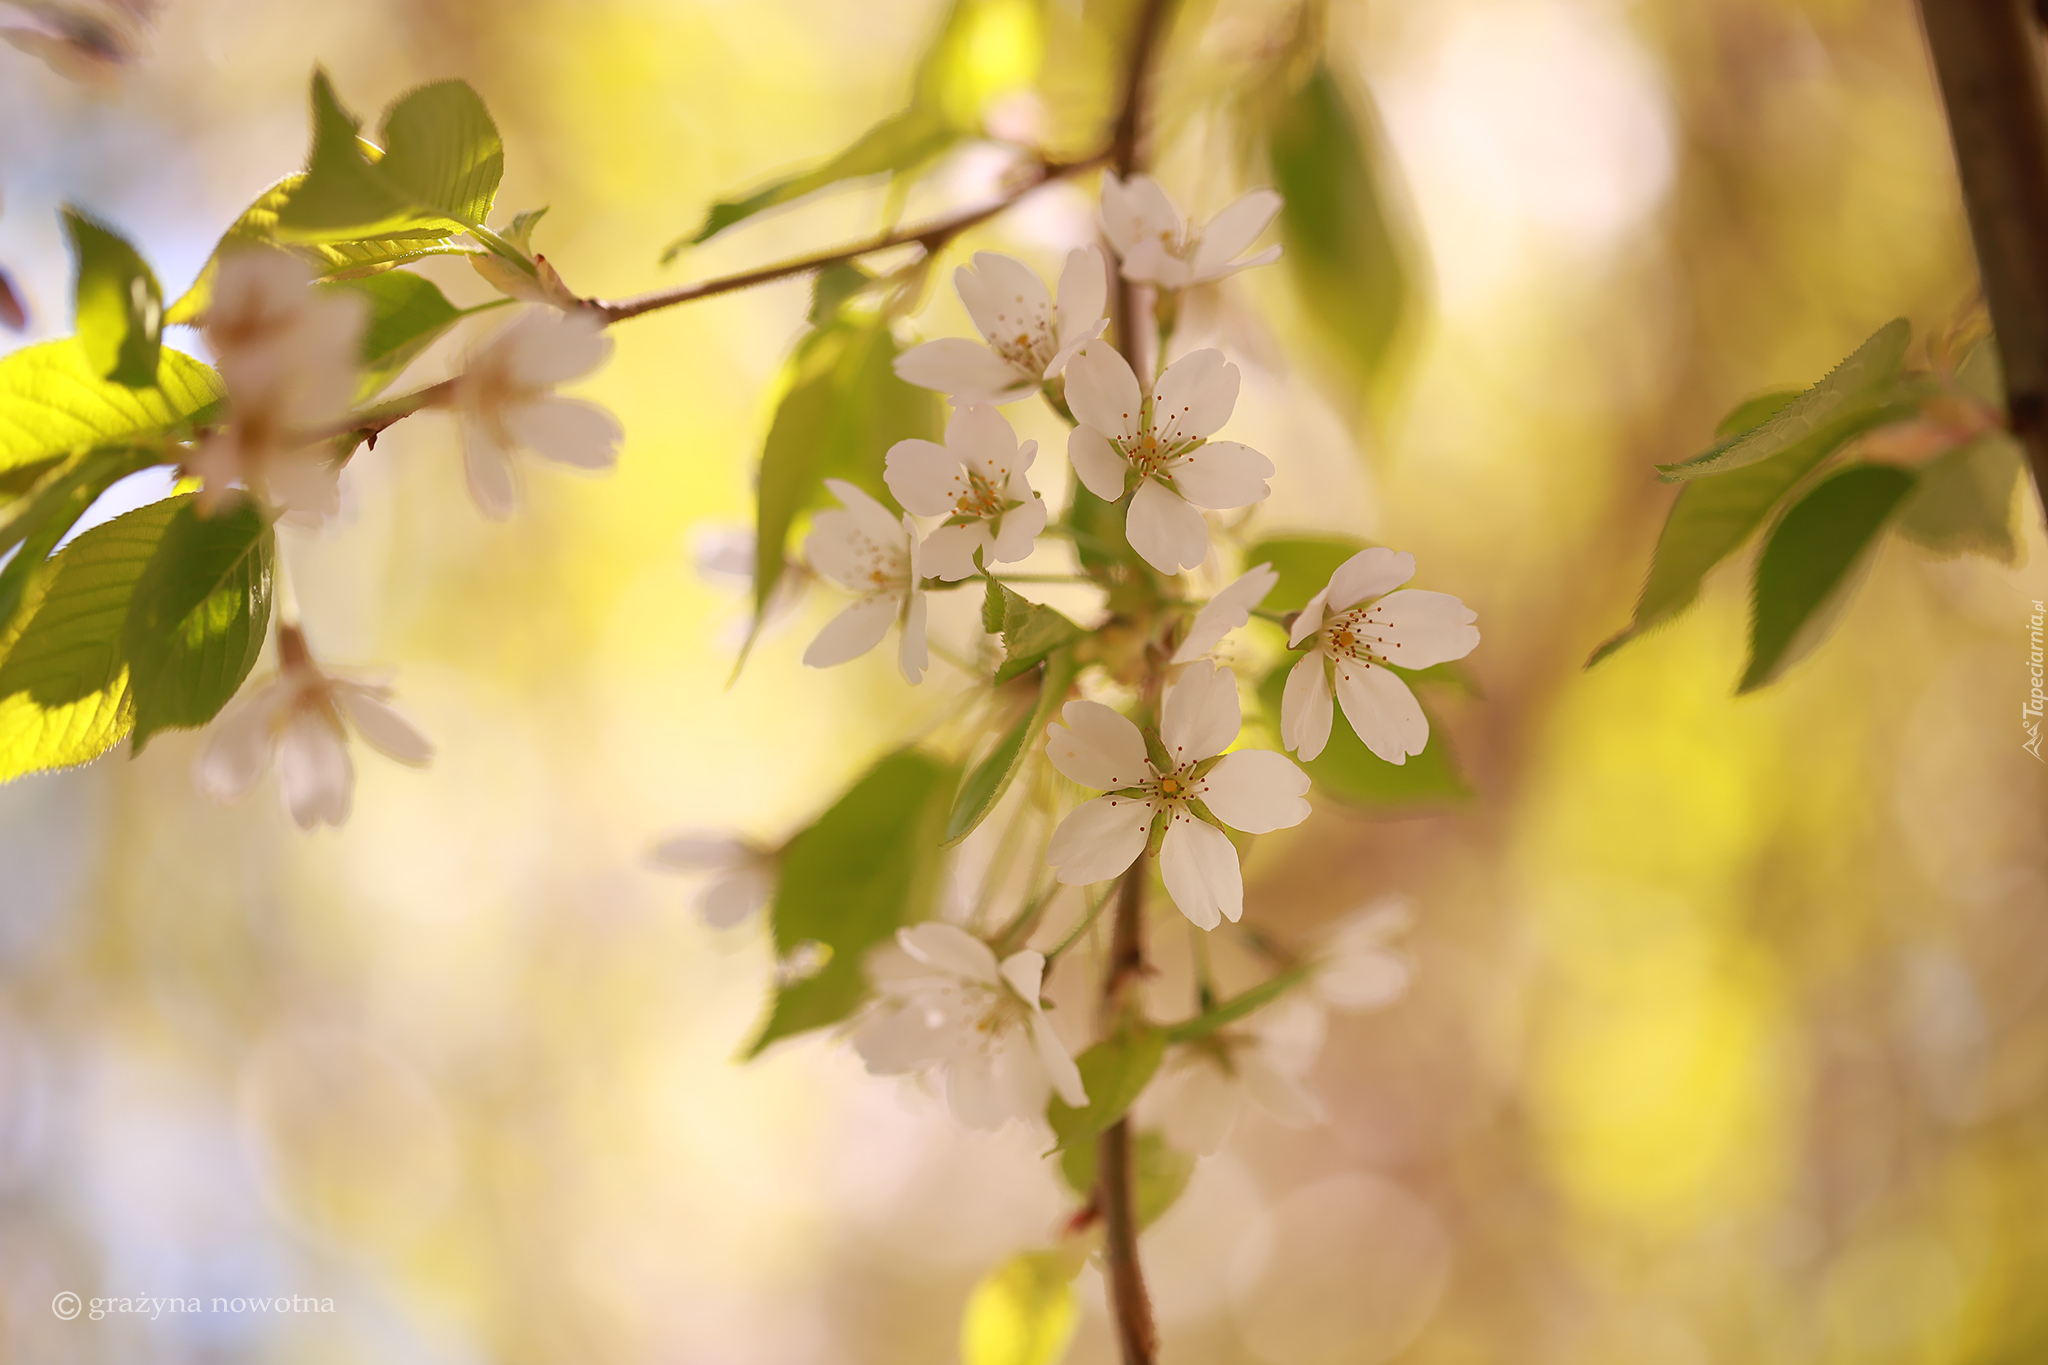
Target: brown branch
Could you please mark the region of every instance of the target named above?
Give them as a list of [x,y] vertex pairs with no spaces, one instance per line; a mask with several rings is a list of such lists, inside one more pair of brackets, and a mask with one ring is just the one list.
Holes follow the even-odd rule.
[[2048,513],[2048,87],[2044,87],[2041,28],[2027,0],[1920,0],[1921,16],[1953,140],[1962,190],[2004,371],[2010,426],[2026,450],[2037,496]]
[[[1104,1254],[1116,1332],[1124,1365],[1152,1365],[1157,1351],[1156,1331],[1137,1248],[1136,1188],[1132,1164],[1132,1134],[1128,1117],[1107,1128],[1098,1140],[1096,1207],[1101,1211],[1105,1237]],[[1124,874],[1118,888],[1110,951],[1105,968],[1101,1015],[1104,1032],[1115,1030],[1130,1005],[1130,996],[1144,970],[1142,929],[1144,893],[1152,859],[1143,857]]]
[[[1172,0],[1147,0],[1135,23],[1119,113],[1113,129],[1108,158],[1118,177],[1128,177],[1146,164],[1143,120],[1155,55],[1165,27]],[[1135,373],[1147,374],[1138,333],[1138,286],[1117,271],[1110,318],[1116,341]]]

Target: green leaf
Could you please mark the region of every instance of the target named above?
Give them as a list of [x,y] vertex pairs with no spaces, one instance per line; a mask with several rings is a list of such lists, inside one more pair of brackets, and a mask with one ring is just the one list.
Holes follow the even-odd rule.
[[1059,650],[1050,655],[1039,681],[1034,704],[1000,740],[992,751],[968,774],[957,793],[944,832],[944,846],[949,848],[958,844],[987,818],[1043,739],[1045,727],[1066,698],[1077,669],[1070,651]]
[[0,567],[0,629],[15,619],[33,580],[52,551],[98,497],[120,479],[160,461],[161,456],[154,451],[115,447],[81,453],[57,464],[26,495],[0,510],[0,555],[15,548],[13,558]]
[[1915,488],[1914,474],[1892,465],[1855,464],[1830,475],[1790,509],[1775,527],[1758,562],[1753,594],[1750,661],[1737,691],[1744,694],[1768,684],[1816,644],[1847,596],[1847,590],[1883,528]]
[[1969,552],[1981,554],[2009,565],[2017,563],[2020,551],[2013,524],[2014,493],[2022,473],[2022,452],[2001,432],[1949,451],[1919,469],[1919,486],[1901,514],[1900,531],[1908,538],[1943,557]]
[[388,237],[397,233],[438,236],[483,228],[503,170],[502,142],[480,99],[463,81],[442,81],[411,92],[387,108],[382,125],[383,152],[363,146],[357,135],[359,121],[341,105],[324,71],[315,71],[312,92],[313,144],[305,177],[279,207],[273,233],[280,242],[329,243]]
[[1747,433],[1782,411],[1801,395],[1802,390],[1775,390],[1755,396],[1736,405],[1717,425],[1714,434],[1717,442]]
[[[1421,754],[1409,755],[1404,764],[1390,764],[1371,752],[1357,736],[1338,704],[1326,747],[1316,758],[1300,763],[1322,794],[1374,814],[1402,814],[1417,809],[1462,804],[1472,796],[1459,768],[1445,728],[1426,704],[1422,708],[1429,723],[1429,738]],[[1286,677],[1295,660],[1290,658],[1266,676],[1258,691],[1266,715],[1277,730]],[[1404,678],[1414,680],[1417,675],[1398,670]]]
[[95,375],[130,388],[147,389],[156,387],[163,310],[162,291],[153,273],[134,247],[118,234],[66,206],[62,212],[76,266],[76,326],[78,340]]
[[181,500],[167,500],[136,510],[83,533],[53,559],[39,565],[29,595],[29,609],[14,630],[0,632],[0,780],[89,761],[119,743],[132,726],[133,712],[121,639],[132,593]]
[[[1140,1229],[1147,1228],[1172,1206],[1183,1193],[1196,1165],[1196,1157],[1172,1146],[1158,1133],[1142,1132],[1135,1135],[1132,1150],[1135,1190],[1135,1211]],[[1060,1152],[1060,1170],[1070,1189],[1083,1198],[1093,1198],[1095,1190],[1098,1144],[1081,1142]]]
[[1347,392],[1363,393],[1382,387],[1412,299],[1408,252],[1389,211],[1386,181],[1391,165],[1365,97],[1349,92],[1328,65],[1319,63],[1300,86],[1277,106],[1266,135],[1272,183],[1285,199],[1279,217],[1284,263],[1302,307],[1343,363]]
[[1901,317],[1885,325],[1823,379],[1755,427],[1730,436],[1692,459],[1657,467],[1666,480],[1687,480],[1747,466],[1773,457],[1823,431],[1855,419],[1859,413],[1887,404],[1895,395],[1900,365],[1912,335],[1909,322]]
[[1369,542],[1343,535],[1311,536],[1289,535],[1268,538],[1246,549],[1244,564],[1268,563],[1279,575],[1278,582],[1263,604],[1266,609],[1282,613],[1300,611],[1314,594],[1325,589],[1337,567],[1368,546]]
[[156,551],[135,588],[121,639],[129,665],[135,715],[134,748],[139,753],[153,734],[165,728],[196,728],[209,722],[233,696],[253,668],[265,637],[270,616],[275,543],[271,525],[254,504],[245,499],[214,517],[201,517],[187,496],[170,521]]
[[66,338],[23,348],[0,358],[0,474],[100,446],[178,431],[202,421],[225,392],[217,374],[209,367],[175,350],[163,349],[157,387],[134,389],[101,377],[78,338]]
[[960,1349],[963,1365],[1055,1365],[1065,1357],[1078,1325],[1079,1307],[1072,1281],[1083,1262],[1057,1251],[1036,1251],[1016,1255],[978,1282],[969,1297],[963,1318]]
[[393,271],[320,285],[323,290],[360,294],[367,301],[369,319],[361,346],[362,374],[356,401],[367,400],[387,386],[413,361],[463,317],[496,304],[467,309],[456,308],[432,282],[410,272]]
[[1076,553],[1083,571],[1100,581],[1107,581],[1114,566],[1136,562],[1135,552],[1130,550],[1126,536],[1124,503],[1100,498],[1077,480],[1071,490],[1068,519],[1078,532],[1075,542]]
[[[1001,634],[1006,656],[994,675],[994,682],[999,685],[1030,670],[1056,650],[1083,634],[1080,627],[1055,609],[1029,601],[1005,586],[991,580],[991,589],[1000,595],[1002,606]],[[986,596],[984,602],[984,622],[990,619],[991,614]]]
[[770,1017],[746,1054],[753,1057],[777,1039],[835,1023],[848,1016],[869,994],[863,961],[869,949],[892,936],[899,926],[926,918],[939,882],[940,836],[958,771],[923,751],[908,747],[885,757],[814,823],[791,839],[783,853],[771,914],[775,945],[785,958],[803,944],[817,942],[831,951],[818,974],[780,987]]
[[1068,1105],[1056,1095],[1050,1100],[1047,1117],[1057,1140],[1056,1150],[1064,1150],[1093,1139],[1121,1119],[1142,1092],[1160,1065],[1166,1040],[1163,1031],[1135,1024],[1096,1043],[1075,1059],[1089,1103],[1077,1108]]

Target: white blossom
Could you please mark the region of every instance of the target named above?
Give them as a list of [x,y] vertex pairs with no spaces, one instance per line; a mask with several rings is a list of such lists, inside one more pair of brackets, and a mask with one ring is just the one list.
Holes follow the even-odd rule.
[[1392,591],[1414,576],[1413,555],[1373,546],[1345,561],[1298,615],[1289,638],[1291,648],[1310,641],[1311,647],[1290,671],[1283,695],[1281,733],[1284,744],[1305,760],[1318,756],[1327,743],[1333,720],[1332,691],[1356,734],[1374,754],[1398,765],[1427,746],[1428,721],[1409,687],[1386,664],[1418,669],[1464,657],[1479,644],[1475,613],[1449,594],[1419,590]]
[[[703,580],[720,587],[744,590],[751,602],[753,580],[757,571],[755,530],[748,526],[702,523],[692,528],[689,539],[692,566]],[[808,565],[785,560],[757,623],[750,615],[728,620],[719,628],[720,643],[731,649],[741,648],[750,635],[771,639],[790,623],[814,577]]]
[[1215,349],[1196,350],[1169,365],[1149,396],[1142,393],[1131,367],[1114,348],[1099,343],[1084,345],[1067,367],[1066,398],[1078,423],[1069,438],[1069,454],[1078,478],[1097,496],[1113,502],[1123,495],[1128,477],[1137,480],[1126,517],[1126,535],[1131,545],[1150,566],[1169,574],[1201,564],[1209,551],[1209,529],[1200,509],[1231,510],[1267,498],[1273,466],[1264,455],[1239,443],[1206,439],[1229,419],[1239,390],[1240,371]]
[[1244,892],[1238,856],[1223,826],[1258,834],[1296,825],[1308,816],[1308,777],[1283,755],[1264,749],[1224,753],[1241,729],[1241,711],[1233,672],[1199,659],[1165,690],[1159,735],[1166,766],[1153,763],[1143,733],[1130,720],[1102,703],[1082,699],[1065,705],[1061,720],[1048,726],[1047,757],[1062,774],[1081,785],[1110,793],[1083,803],[1067,815],[1053,835],[1046,857],[1063,884],[1088,884],[1120,875],[1151,847],[1156,849],[1164,882],[1177,907],[1198,927],[1212,930],[1222,919],[1239,920]]
[[485,516],[506,518],[519,502],[513,452],[525,450],[549,460],[581,469],[606,470],[614,467],[623,431],[613,414],[599,405],[554,394],[554,387],[594,371],[609,357],[613,346],[601,315],[589,310],[563,311],[533,305],[471,349],[455,382],[452,402],[462,425],[467,483],[473,499]]
[[655,847],[651,856],[659,866],[680,871],[707,874],[694,905],[705,922],[715,928],[732,928],[765,905],[772,896],[777,868],[772,854],[754,844],[724,832],[707,830],[685,830],[671,834]]
[[881,641],[893,621],[902,625],[898,665],[909,683],[919,683],[928,664],[925,593],[920,588],[920,543],[915,524],[907,513],[899,519],[867,492],[844,480],[828,479],[825,486],[840,500],[843,509],[818,513],[804,544],[806,556],[819,573],[860,596],[822,629],[804,654],[804,664],[823,669],[863,655]]
[[986,943],[954,925],[930,921],[898,930],[897,944],[874,953],[867,964],[880,998],[857,1027],[852,1040],[871,1073],[904,1074],[936,1069],[944,1074],[948,1098],[955,1115],[968,1126],[992,1131],[1013,1118],[1029,1121],[1042,1114],[1051,1092],[1076,1108],[1088,1101],[1076,1064],[1042,1013],[1040,997],[1045,961],[1041,953],[1026,949],[999,961]]
[[212,515],[245,489],[298,522],[315,522],[339,509],[339,473],[332,442],[351,414],[358,378],[358,352],[367,317],[366,301],[356,292],[313,290],[314,273],[307,263],[283,252],[250,247],[224,256],[201,327],[228,390],[227,421],[204,437],[188,461],[188,470],[203,481],[195,503],[202,514]]
[[1105,174],[1102,189],[1103,228],[1122,263],[1122,273],[1129,279],[1176,290],[1212,282],[1244,269],[1267,264],[1280,257],[1277,245],[1248,258],[1238,259],[1273,219],[1283,204],[1282,196],[1269,189],[1253,190],[1233,201],[1198,230],[1191,229],[1183,215],[1156,180],[1141,174],[1120,182],[1114,174]]
[[281,625],[278,634],[279,673],[248,688],[218,718],[194,768],[200,791],[227,804],[247,795],[274,761],[283,802],[294,820],[305,830],[321,823],[340,826],[350,813],[355,776],[348,741],[351,730],[378,751],[406,765],[425,766],[433,755],[433,747],[407,719],[387,703],[393,689],[381,682],[325,671],[312,658],[298,629]]
[[1107,271],[1101,252],[1091,246],[1070,251],[1060,279],[1057,305],[1036,273],[1016,258],[989,252],[976,253],[972,269],[962,266],[955,273],[956,289],[986,345],[961,338],[944,338],[917,346],[897,357],[895,372],[909,383],[947,393],[955,404],[1008,403],[1036,392],[1046,382],[1060,375],[1077,349],[1106,329]]
[[1395,1002],[1406,990],[1415,970],[1410,955],[1391,945],[1391,941],[1411,928],[1415,918],[1412,904],[1402,897],[1387,897],[1363,906],[1349,914],[1325,935],[1310,972],[1310,983],[1316,995],[1333,1008],[1352,1012],[1378,1009]]
[[909,512],[948,520],[923,540],[921,564],[924,575],[954,582],[976,574],[975,555],[980,552],[984,566],[1019,561],[1028,557],[1048,518],[1043,500],[1032,490],[1026,475],[1036,453],[1036,441],[1019,442],[1011,426],[992,405],[978,404],[957,409],[947,425],[944,446],[916,438],[899,442],[886,455],[885,480],[894,496]]
[[1279,582],[1280,574],[1265,562],[1253,567],[1216,594],[1197,614],[1169,662],[1176,665],[1188,663],[1207,655],[1228,635],[1247,624],[1252,610],[1261,604]]
[[1205,1156],[1221,1150],[1247,1101],[1285,1127],[1306,1127],[1324,1120],[1323,1103],[1306,1084],[1306,1076],[1321,1049],[1325,1034],[1325,1014],[1317,1002],[1292,995],[1260,1011],[1246,1024],[1172,1049],[1138,1108],[1140,1122],[1157,1125],[1174,1147]]

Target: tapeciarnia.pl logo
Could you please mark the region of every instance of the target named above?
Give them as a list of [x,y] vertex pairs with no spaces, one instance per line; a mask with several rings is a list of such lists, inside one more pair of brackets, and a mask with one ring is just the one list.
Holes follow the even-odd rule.
[[2044,647],[2043,643],[2044,617],[2048,617],[2048,608],[2040,599],[2032,602],[2033,612],[2030,618],[2030,651],[2028,660],[2031,683],[2028,699],[2023,706],[2022,724],[2028,737],[2022,747],[2038,760],[2043,760],[2041,749],[2042,736],[2041,730],[2044,707],[2048,707],[2048,695],[2044,695]]

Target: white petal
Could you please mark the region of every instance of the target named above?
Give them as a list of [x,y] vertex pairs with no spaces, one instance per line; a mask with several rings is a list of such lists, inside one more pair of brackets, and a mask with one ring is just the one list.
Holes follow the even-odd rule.
[[907,511],[922,516],[947,516],[953,513],[960,497],[968,486],[960,461],[951,450],[934,442],[913,438],[898,442],[888,450],[885,460],[884,480],[892,494]]
[[1264,833],[1297,825],[1307,818],[1311,808],[1304,798],[1310,784],[1307,776],[1297,765],[1275,751],[1245,748],[1226,755],[1203,781],[1202,800],[1209,810],[1227,825],[1251,834]]
[[509,408],[503,416],[507,430],[520,445],[545,459],[579,468],[603,471],[616,466],[623,430],[613,413],[599,405],[576,399],[553,397]]
[[1107,266],[1099,250],[1091,246],[1070,251],[1060,277],[1057,296],[1057,339],[1063,349],[1084,338],[1100,334],[1102,325],[1106,325]]
[[884,593],[856,600],[823,628],[803,655],[803,663],[810,667],[823,668],[843,663],[866,653],[883,639],[897,614],[897,599]]
[[277,768],[281,792],[293,819],[305,830],[323,822],[337,827],[347,820],[352,798],[353,770],[345,739],[326,718],[315,712],[301,711],[287,723],[279,745]]
[[773,890],[773,879],[765,868],[749,865],[711,881],[703,888],[695,905],[702,919],[711,927],[723,929],[736,926],[768,902]]
[[1065,340],[1045,368],[1041,379],[1048,381],[1063,374],[1073,358],[1082,348],[1103,335],[1108,326],[1108,318],[1103,318],[1081,330],[1070,339]]
[[1411,554],[1375,546],[1361,551],[1347,560],[1334,571],[1327,592],[1327,600],[1332,610],[1341,612],[1368,598],[1387,593],[1409,580],[1415,572],[1415,561]]
[[956,466],[964,466],[978,472],[997,488],[1004,488],[1020,463],[1019,443],[1013,428],[993,405],[977,404],[957,409],[947,424],[945,448],[952,454]]
[[1190,665],[1166,690],[1161,710],[1160,737],[1169,756],[1176,767],[1222,753],[1235,740],[1241,727],[1241,711],[1234,672],[1202,659]]
[[1236,1059],[1245,1093],[1272,1118],[1287,1127],[1306,1127],[1323,1121],[1325,1112],[1319,1099],[1299,1080],[1273,1067],[1255,1053],[1247,1052]]
[[916,1070],[940,1058],[944,1052],[927,1012],[915,1004],[894,1008],[885,1006],[871,1012],[855,1030],[852,1041],[868,1070],[874,1074],[900,1074]]
[[1187,439],[1210,436],[1229,419],[1240,389],[1241,377],[1238,367],[1227,361],[1220,349],[1207,348],[1189,353],[1170,364],[1155,385],[1152,423],[1163,445]]
[[467,485],[473,502],[486,517],[501,520],[507,518],[518,504],[518,488],[510,456],[480,422],[466,421],[463,433],[464,466]]
[[1222,1149],[1235,1123],[1240,1106],[1241,1088],[1215,1061],[1204,1055],[1194,1055],[1163,1076],[1162,1096],[1157,1109],[1160,1126],[1174,1147],[1200,1155],[1211,1155]]
[[921,545],[921,570],[924,575],[948,581],[958,581],[974,576],[978,571],[972,558],[976,550],[990,551],[995,547],[985,523],[940,526],[924,539]]
[[270,500],[283,512],[303,514],[317,520],[334,515],[340,507],[340,470],[326,458],[323,447],[305,447],[297,449],[275,451],[264,465],[260,481]]
[[986,943],[956,926],[940,921],[925,921],[898,929],[896,937],[899,945],[916,960],[952,975],[993,987],[1001,980],[997,959]]
[[1284,996],[1253,1017],[1251,1028],[1257,1039],[1257,1056],[1283,1075],[1298,1077],[1305,1075],[1313,1066],[1322,1049],[1327,1033],[1327,1016],[1324,1006],[1310,993],[1296,992]]
[[1289,635],[1289,648],[1299,648],[1303,642],[1322,628],[1328,615],[1329,585],[1313,595],[1296,615],[1295,621]]
[[1085,344],[1068,363],[1065,373],[1065,397],[1076,420],[1111,438],[1128,438],[1138,434],[1143,394],[1127,361],[1112,347],[1098,340]]
[[927,604],[925,592],[913,590],[909,594],[907,606],[904,612],[899,650],[899,668],[906,680],[913,686],[919,685],[929,664],[929,654],[927,636]]
[[564,312],[548,307],[530,307],[485,344],[496,353],[490,358],[504,365],[515,382],[526,387],[551,387],[585,374],[601,366],[612,352],[612,340],[606,333],[602,316],[586,309]]
[[690,830],[670,835],[652,849],[652,858],[663,866],[688,871],[708,871],[727,870],[742,864],[751,851],[745,842],[729,834],[708,830]]
[[845,480],[828,478],[824,482],[825,486],[840,502],[860,532],[881,545],[892,546],[903,544],[906,537],[898,517],[867,491]]
[[1130,720],[1100,702],[1082,699],[1066,703],[1061,720],[1047,725],[1047,757],[1061,774],[1080,785],[1104,791],[1114,791],[1146,781],[1153,777],[1141,731]]
[[1111,795],[1087,801],[1069,813],[1056,830],[1046,852],[1047,863],[1057,869],[1057,881],[1067,885],[1086,885],[1110,879],[1127,870],[1145,850],[1152,820],[1152,810],[1146,801]]
[[1013,257],[994,252],[977,252],[973,259],[975,275],[956,271],[956,285],[979,331],[993,341],[1024,335],[1034,337],[1050,334],[1052,300],[1042,280],[1029,266]]
[[288,703],[293,690],[283,679],[273,679],[253,687],[220,715],[194,768],[196,786],[203,794],[223,803],[239,800],[259,781],[270,762],[278,739],[275,725],[280,707]]
[[1202,229],[1199,242],[1191,263],[1194,274],[1199,277],[1231,262],[1252,244],[1283,206],[1282,196],[1269,189],[1255,189],[1239,197],[1223,209]]
[[1103,434],[1088,426],[1076,426],[1070,433],[1068,454],[1077,477],[1088,490],[1103,500],[1113,502],[1122,497],[1128,462]]
[[1252,568],[1215,595],[1198,613],[1171,660],[1175,664],[1187,663],[1209,653],[1230,633],[1246,624],[1253,609],[1262,603],[1279,581],[1279,573],[1263,563]]
[[1043,530],[1047,520],[1046,506],[1042,498],[1032,496],[1020,505],[1004,514],[993,547],[993,562],[1014,563],[1027,559],[1034,549],[1036,539]]
[[1133,549],[1152,567],[1167,575],[1198,566],[1207,558],[1209,543],[1207,523],[1199,511],[1157,479],[1142,480],[1132,497],[1126,520],[1126,536]]
[[1191,273],[1187,262],[1178,253],[1178,247],[1158,238],[1139,242],[1123,258],[1121,272],[1128,280],[1153,284],[1164,290],[1179,290],[1191,284]]
[[997,1073],[994,1056],[976,1053],[952,1058],[946,1070],[948,1100],[956,1118],[968,1127],[983,1131],[994,1131],[1013,1116],[1006,1089]]
[[1467,656],[1478,644],[1480,636],[1474,624],[1477,615],[1453,595],[1431,591],[1407,589],[1389,594],[1370,608],[1365,619],[1377,627],[1380,638],[1374,650],[1389,662],[1408,668],[1422,668]]
[[1211,283],[1242,271],[1269,264],[1281,258],[1282,248],[1276,244],[1255,255],[1215,267],[1198,270],[1190,269],[1188,284],[1193,285]]
[[1242,878],[1236,850],[1222,830],[1186,814],[1176,816],[1167,832],[1159,854],[1161,876],[1174,903],[1190,921],[1203,930],[1215,929],[1221,917],[1236,922],[1242,914]]
[[1000,974],[1018,996],[1036,1009],[1041,995],[1045,962],[1044,955],[1034,950],[1023,950],[1002,960],[999,967]]
[[334,695],[342,711],[356,732],[377,751],[399,762],[414,766],[423,766],[431,762],[435,747],[409,720],[370,690],[346,680],[337,680],[333,685]]
[[1343,659],[1336,661],[1336,696],[1355,732],[1373,753],[1391,764],[1404,764],[1407,756],[1422,752],[1428,740],[1428,720],[1405,682],[1387,668]]
[[1165,237],[1177,245],[1185,239],[1185,223],[1178,209],[1157,181],[1140,173],[1120,182],[1113,174],[1105,174],[1102,183],[1102,214],[1105,233],[1120,256],[1125,256],[1142,241]]
[[1266,481],[1275,470],[1270,460],[1258,451],[1237,442],[1210,441],[1172,463],[1167,470],[1179,494],[1198,507],[1225,510],[1251,505],[1265,499],[1271,491]]
[[964,338],[943,338],[911,348],[899,355],[893,363],[896,374],[910,384],[952,395],[959,402],[1006,402],[1027,395],[1035,386],[1013,366],[984,345]]
[[1392,950],[1383,949],[1376,952],[1350,954],[1334,959],[1315,976],[1317,993],[1333,1007],[1355,1011],[1380,1008],[1392,1003],[1404,993],[1412,976],[1412,965],[1405,956]]
[[1042,1013],[1034,1012],[1030,1021],[1032,1041],[1053,1087],[1064,1102],[1073,1107],[1082,1107],[1088,1103],[1085,1087],[1075,1062]]
[[1297,662],[1289,672],[1282,699],[1281,735],[1283,744],[1296,752],[1303,761],[1312,760],[1326,747],[1333,722],[1333,702],[1325,656],[1319,651],[1311,651]]

